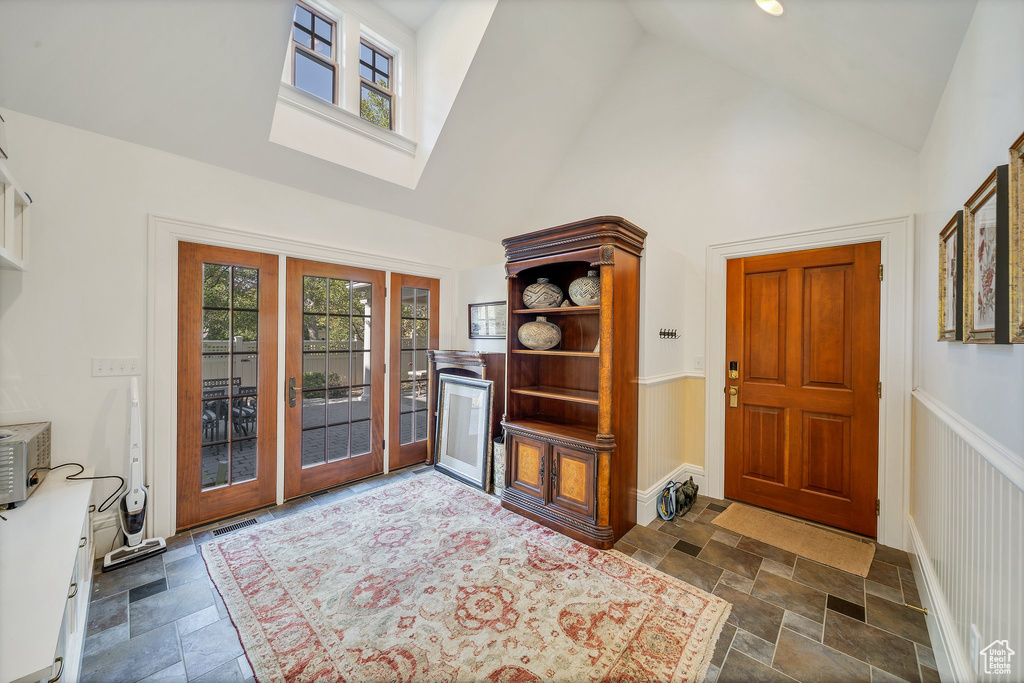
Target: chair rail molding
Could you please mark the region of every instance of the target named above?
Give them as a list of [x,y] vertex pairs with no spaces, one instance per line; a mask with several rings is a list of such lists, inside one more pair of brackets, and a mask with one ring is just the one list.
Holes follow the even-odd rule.
[[877,539],[881,544],[907,549],[907,520],[910,507],[910,421],[912,377],[914,255],[913,250],[914,216],[909,216],[719,244],[708,245],[706,256],[707,283],[706,288],[705,386],[706,430],[705,474],[708,496],[724,497],[725,462],[725,409],[724,390],[726,379],[725,339],[726,335],[726,263],[727,259],[877,241],[881,242],[881,257],[885,275],[881,284],[879,377],[884,388],[879,411],[879,458],[878,497],[881,502]]
[[[146,385],[146,465],[152,497],[152,512],[147,521],[147,535],[170,536],[175,532],[176,506],[177,335],[178,243],[184,241],[276,254],[279,258],[279,273],[286,273],[286,258],[291,257],[384,270],[387,278],[393,272],[436,278],[440,281],[439,319],[451,322],[439,330],[441,347],[450,347],[456,336],[458,302],[457,272],[453,269],[380,254],[352,250],[231,227],[214,225],[156,214],[148,214]],[[286,278],[280,276],[278,291],[279,312],[278,331],[278,377],[285,377],[285,296]],[[277,504],[284,502],[284,439],[279,438],[277,445]],[[284,382],[279,382],[277,401],[278,434],[284,434]],[[385,358],[390,354],[390,316],[385,316]],[[385,306],[388,311],[393,293],[389,291]],[[385,405],[385,423],[390,418]],[[385,464],[389,454],[385,448]]]

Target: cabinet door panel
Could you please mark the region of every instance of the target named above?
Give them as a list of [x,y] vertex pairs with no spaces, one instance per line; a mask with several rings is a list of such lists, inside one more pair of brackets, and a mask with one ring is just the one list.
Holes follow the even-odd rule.
[[550,505],[572,514],[592,521],[595,517],[596,511],[595,478],[595,455],[590,452],[571,449],[560,446],[552,446],[552,491]]
[[510,486],[543,502],[545,497],[545,464],[548,445],[542,441],[514,435],[511,439],[510,460]]

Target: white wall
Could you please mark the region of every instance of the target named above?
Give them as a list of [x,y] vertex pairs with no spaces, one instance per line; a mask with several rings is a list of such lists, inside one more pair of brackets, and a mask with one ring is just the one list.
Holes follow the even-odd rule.
[[1008,163],[1008,147],[1024,130],[1024,52],[1019,41],[1024,32],[1024,3],[999,0],[980,0],[920,156],[920,206],[917,257],[918,282],[915,381],[919,387],[1016,454],[1024,457],[1024,346],[962,344],[937,341],[938,232],[998,165]]
[[[622,216],[650,232],[646,256],[643,376],[695,370],[695,356],[704,355],[705,255],[708,244],[814,229],[910,214],[916,206],[917,153],[706,58],[646,35],[623,67],[593,118],[582,127],[579,137],[526,224],[539,228],[604,213]],[[681,342],[661,342],[656,335],[660,327],[678,327],[685,337]]]
[[468,320],[468,304],[507,300],[507,290],[504,267],[504,262],[497,263],[477,268],[460,271],[458,277],[458,301],[456,311],[454,349],[504,353],[506,349],[506,339],[469,339]]
[[[124,472],[128,380],[91,377],[91,357],[147,357],[147,215],[153,213],[308,242],[456,269],[500,261],[501,246],[446,230],[332,200],[162,152],[4,110],[12,154],[8,167],[35,200],[32,210],[32,253],[29,273],[0,271],[0,424],[42,420],[52,420],[54,462],[76,461],[94,464],[100,474]],[[101,484],[96,487],[99,502],[112,487]]]

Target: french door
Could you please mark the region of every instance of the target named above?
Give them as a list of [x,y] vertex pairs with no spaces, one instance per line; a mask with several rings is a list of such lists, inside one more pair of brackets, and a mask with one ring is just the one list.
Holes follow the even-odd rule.
[[389,392],[390,398],[389,470],[425,462],[428,456],[427,443],[429,412],[428,392],[437,390],[430,381],[426,350],[438,348],[439,281],[435,279],[394,273],[391,277],[391,368]]
[[290,498],[383,472],[384,434],[384,341],[385,275],[380,271],[288,258],[286,283],[285,498]]
[[276,425],[278,256],[183,242],[179,244],[178,319],[177,529],[182,529],[273,503],[276,495]]

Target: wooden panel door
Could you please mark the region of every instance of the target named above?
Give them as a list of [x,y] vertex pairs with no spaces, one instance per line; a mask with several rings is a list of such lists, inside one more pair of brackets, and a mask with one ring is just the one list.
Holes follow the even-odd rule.
[[551,498],[550,505],[567,513],[589,521],[594,521],[596,512],[596,481],[595,454],[552,444],[551,449]]
[[729,260],[727,270],[726,496],[870,536],[875,536],[878,457],[878,415],[880,270],[880,242]]
[[177,528],[182,529],[274,503],[276,495],[276,419],[278,296],[278,256],[182,242],[178,247],[178,333]]
[[383,472],[384,430],[384,337],[385,281],[384,272],[290,258],[287,263],[286,310],[285,498],[290,498]]
[[542,441],[516,435],[509,438],[508,451],[508,485],[513,488],[536,499],[538,503],[545,503],[546,492],[545,479],[547,452],[548,445]]
[[436,279],[393,273],[391,279],[390,363],[391,367],[389,393],[390,399],[389,470],[426,462],[429,456],[427,444],[430,409],[429,392],[437,392],[437,386],[430,386],[429,367],[427,351],[438,349],[439,307],[439,281]]

